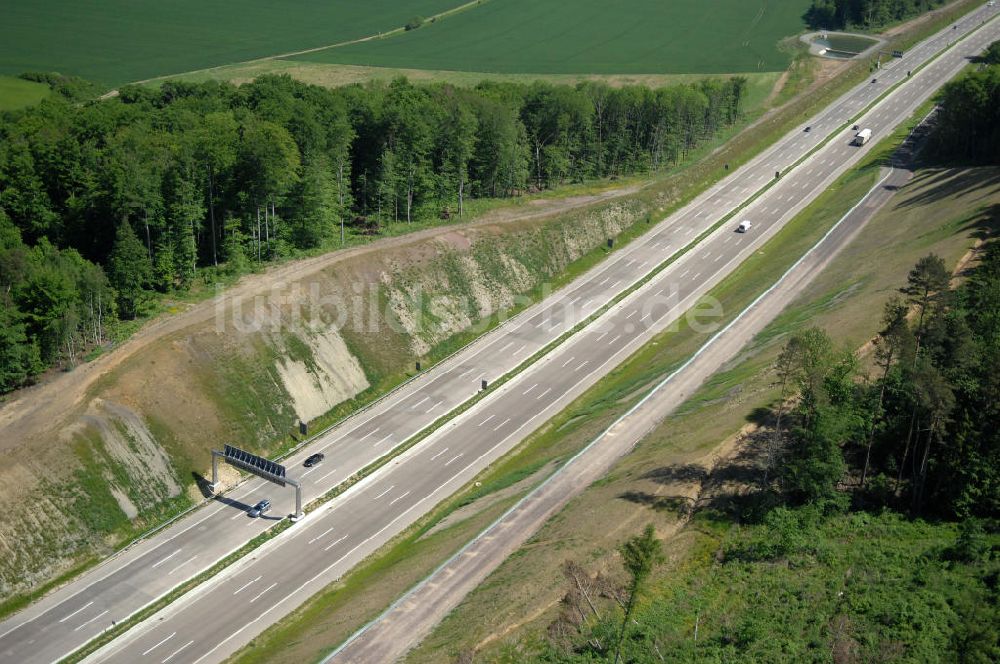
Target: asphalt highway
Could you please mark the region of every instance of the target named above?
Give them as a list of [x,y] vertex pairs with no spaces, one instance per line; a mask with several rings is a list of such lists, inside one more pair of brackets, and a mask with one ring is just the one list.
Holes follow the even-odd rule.
[[438,569],[325,659],[322,664],[397,661],[416,645],[471,592],[577,494],[612,470],[615,462],[635,446],[706,380],[740,354],[754,339],[810,283],[912,176],[909,168],[911,143],[899,150],[893,162],[901,162],[902,168],[891,168],[868,193],[821,240],[769,290],[751,304],[701,348],[698,355],[666,377],[652,391],[549,478]]
[[[326,434],[288,460],[289,476],[302,478],[305,501],[315,499],[473,396],[484,378],[491,381],[508,372],[680,250],[783,172],[782,178],[738,215],[755,223],[750,234],[733,233],[736,221],[721,227],[636,292],[465,413],[341,496],[98,653],[96,661],[218,662],[381,545],[508,450],[694,304],[706,292],[869,149],[848,146],[852,132],[839,131],[833,141],[790,172],[788,168],[897,81],[907,79],[904,66],[911,69],[994,14],[984,7],[958,25],[909,50],[902,61],[845,95],[809,122],[811,132],[795,131],[647,233],[562,290]],[[274,524],[274,519],[248,519],[244,509],[263,496],[272,498],[277,516],[292,512],[292,493],[252,479],[227,495],[113,559],[0,625],[0,662],[48,662],[63,657]],[[965,59],[998,37],[996,20],[914,76],[860,122],[874,130],[876,142],[965,64]],[[327,460],[311,470],[300,468],[305,455],[325,451]]]
[[[127,636],[103,654],[107,661],[134,661],[154,654],[195,662],[219,661],[329,582],[337,578],[526,436],[690,307],[708,289],[740,263],[836,177],[868,150],[849,145],[852,132],[845,132],[783,178],[739,215],[755,221],[751,233],[735,233],[731,223],[721,228],[585,330],[544,357],[528,371],[501,387],[492,397],[461,416],[317,514],[316,518],[290,531],[231,572],[211,581],[197,595],[168,609],[161,618]],[[869,113],[861,123],[883,136],[966,63],[965,56],[977,53],[996,36],[996,25],[972,37],[967,44],[939,59]],[[626,269],[641,263],[654,264],[657,256],[680,247],[701,232],[701,219],[710,224],[726,210],[725,201],[709,200],[710,209],[689,209],[652,234],[639,250],[619,264]],[[507,332],[501,354],[534,340],[529,316]],[[823,121],[839,126],[846,118],[829,110],[810,125],[823,132]],[[879,93],[868,87],[868,83],[846,101],[861,106]],[[598,290],[621,273],[605,269],[605,275],[588,281]],[[589,289],[577,297],[598,296]],[[882,72],[880,78],[892,77],[893,72]]]

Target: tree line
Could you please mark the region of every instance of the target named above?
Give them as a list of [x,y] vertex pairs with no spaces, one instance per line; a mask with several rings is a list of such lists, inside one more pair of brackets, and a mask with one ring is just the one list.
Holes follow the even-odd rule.
[[[857,498],[864,505],[892,505],[915,515],[929,514],[944,518],[1000,517],[1000,375],[1000,244],[992,242],[972,274],[956,291],[949,288],[951,274],[940,257],[928,255],[915,264],[899,294],[885,305],[882,329],[874,341],[872,366],[862,369],[857,356],[849,350],[838,351],[823,330],[811,329],[793,337],[784,347],[775,366],[783,391],[776,415],[775,449],[783,450],[777,476],[782,493],[792,504],[844,502],[848,496],[838,489],[848,484],[860,488]],[[781,403],[794,392],[799,398],[789,418],[781,421]]]
[[944,5],[947,0],[814,0],[804,16],[808,26],[818,29],[842,29],[853,27],[872,29],[878,28],[916,16],[927,11]]
[[1000,41],[992,43],[980,61],[980,67],[946,84],[939,95],[939,109],[928,147],[929,153],[940,161],[955,161],[978,164],[1000,164]]
[[510,197],[571,182],[652,172],[671,167],[703,141],[739,119],[747,82],[739,77],[655,89],[632,86],[483,83],[474,88],[413,84],[405,80],[329,89],[304,84],[285,76],[266,76],[247,84],[165,82],[160,88],[126,87],[112,100],[80,102],[87,85],[75,79],[34,74],[31,79],[49,82],[58,93],[33,108],[0,116],[0,278],[4,335],[0,339],[0,392],[13,389],[47,366],[75,363],[87,349],[106,342],[118,322],[139,316],[151,293],[186,290],[202,268],[235,271],[302,251],[343,245],[348,234],[376,234],[388,225],[463,216],[468,199]]

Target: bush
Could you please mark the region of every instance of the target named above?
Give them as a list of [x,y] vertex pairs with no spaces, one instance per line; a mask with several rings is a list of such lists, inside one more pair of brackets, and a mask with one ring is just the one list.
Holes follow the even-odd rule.
[[988,557],[991,547],[981,520],[974,518],[967,518],[959,524],[959,535],[954,546],[949,549],[947,558],[967,563],[981,562]]
[[425,20],[421,17],[417,16],[408,21],[405,26],[405,30],[408,31],[414,30],[422,26]]
[[991,43],[985,52],[981,59],[982,62],[987,64],[994,65],[1000,64],[1000,40]]
[[784,507],[778,507],[768,512],[763,521],[764,530],[754,530],[754,536],[727,549],[725,558],[748,562],[767,561],[780,559],[810,551],[813,547],[808,534],[818,516],[816,508],[808,508],[791,509]]

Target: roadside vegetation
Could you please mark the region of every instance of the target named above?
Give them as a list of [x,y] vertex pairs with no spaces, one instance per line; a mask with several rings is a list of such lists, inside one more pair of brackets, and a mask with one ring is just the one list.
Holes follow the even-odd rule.
[[[1000,654],[997,577],[1000,573],[1000,441],[996,429],[1000,367],[1000,244],[991,241],[959,289],[949,289],[951,273],[934,253],[919,259],[895,298],[888,301],[869,365],[865,368],[852,348],[839,349],[823,329],[810,327],[788,338],[772,368],[780,390],[756,441],[758,461],[742,478],[747,490],[738,495],[718,496],[694,518],[695,546],[677,572],[666,577],[642,608],[634,612],[635,564],[623,546],[622,561],[630,579],[620,592],[599,586],[591,571],[564,597],[562,614],[549,626],[547,638],[517,644],[518,661],[572,662],[602,660],[659,661],[716,661],[730,657],[806,661],[995,661]],[[601,601],[584,603],[588,587]],[[506,653],[491,661],[512,661]]]
[[946,162],[983,164],[997,164],[1000,160],[1000,40],[992,44],[976,64],[975,68],[944,87],[940,96],[941,120],[930,147],[939,160]]
[[[881,225],[877,220],[811,292],[765,329],[745,358],[707,384],[604,482],[591,487],[485,583],[409,659],[416,663],[444,656],[454,661],[616,661],[617,642],[624,636],[624,661],[713,661],[748,658],[769,661],[996,661],[1000,654],[997,577],[1000,573],[1000,441],[996,433],[1000,294],[1000,245],[995,240],[1000,214],[997,204],[981,200],[976,192],[996,191],[996,169],[927,169]],[[674,550],[623,633],[621,617],[627,609],[628,568],[606,549],[610,542],[588,540],[579,517],[595,518],[600,523],[654,519]],[[708,442],[724,431],[714,421],[727,411],[732,433],[743,419],[738,449],[719,462],[664,462],[698,440]],[[520,609],[498,619],[484,611],[500,588],[514,598],[564,574],[559,602],[547,591],[531,591],[542,604],[519,600]],[[957,246],[948,238],[978,245],[974,266],[953,277]],[[933,149],[951,129],[940,118],[924,157],[932,163],[955,152]],[[949,255],[924,254],[904,270],[898,258],[918,247],[936,247]],[[456,626],[487,621],[496,631],[460,636]],[[969,84],[961,78],[943,96],[944,106]],[[859,262],[860,255],[877,256],[881,244],[885,265]],[[577,536],[590,545],[552,546]],[[932,209],[951,209],[934,223]],[[623,504],[600,508],[613,495]]]

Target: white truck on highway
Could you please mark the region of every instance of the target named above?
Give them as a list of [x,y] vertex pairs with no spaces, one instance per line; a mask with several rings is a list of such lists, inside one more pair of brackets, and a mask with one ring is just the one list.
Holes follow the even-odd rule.
[[859,146],[863,145],[869,141],[872,135],[872,130],[869,128],[864,128],[857,132],[852,142],[853,145]]

